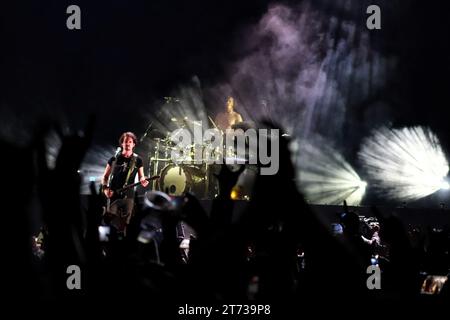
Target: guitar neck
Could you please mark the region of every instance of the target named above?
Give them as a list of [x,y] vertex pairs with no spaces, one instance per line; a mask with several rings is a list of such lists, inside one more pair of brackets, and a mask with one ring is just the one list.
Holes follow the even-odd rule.
[[130,188],[132,188],[140,184],[140,182],[138,182],[131,184],[127,185],[122,188],[116,191],[120,192],[124,191]]
[[[142,182],[138,182],[131,184],[127,185],[122,188],[117,190],[118,193],[119,191],[119,193],[124,191],[130,188],[132,188],[140,184]],[[154,176],[152,177],[147,178],[144,180],[150,181],[156,179],[157,179],[161,176]]]

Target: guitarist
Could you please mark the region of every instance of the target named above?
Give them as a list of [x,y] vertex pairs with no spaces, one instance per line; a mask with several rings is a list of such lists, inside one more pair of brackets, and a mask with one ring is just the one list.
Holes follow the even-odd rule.
[[134,202],[134,189],[130,188],[121,193],[116,191],[134,182],[137,173],[140,183],[145,188],[149,183],[144,174],[143,161],[137,154],[133,153],[133,150],[136,145],[137,139],[134,133],[130,132],[126,132],[121,135],[119,142],[121,146],[121,150],[108,160],[103,177],[102,184],[103,193],[107,198],[107,204],[105,212],[105,218],[109,219],[111,225],[116,228],[118,232],[125,234],[133,212]]

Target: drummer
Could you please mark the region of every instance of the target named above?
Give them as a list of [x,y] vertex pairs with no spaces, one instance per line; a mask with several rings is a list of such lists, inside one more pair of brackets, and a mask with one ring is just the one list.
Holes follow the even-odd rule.
[[232,129],[232,126],[243,121],[242,116],[234,110],[235,105],[235,101],[233,97],[229,96],[227,99],[226,107],[226,111],[218,114],[215,119],[215,122],[218,128],[224,132],[228,129]]

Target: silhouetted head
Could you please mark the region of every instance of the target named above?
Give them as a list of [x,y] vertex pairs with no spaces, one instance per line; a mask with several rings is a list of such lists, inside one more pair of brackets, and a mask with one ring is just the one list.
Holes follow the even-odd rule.
[[348,234],[355,234],[359,232],[359,228],[360,224],[359,217],[355,212],[350,211],[342,214],[340,218],[340,223],[343,227],[343,231]]
[[150,208],[154,210],[163,211],[174,210],[175,208],[174,201],[173,203],[172,198],[165,193],[160,191],[152,191],[147,193],[144,200],[144,204],[146,208]]

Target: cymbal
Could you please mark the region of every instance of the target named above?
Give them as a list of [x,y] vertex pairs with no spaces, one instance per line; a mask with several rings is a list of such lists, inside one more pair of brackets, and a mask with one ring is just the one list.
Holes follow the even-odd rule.
[[224,163],[229,164],[245,164],[247,161],[247,159],[238,157],[224,157]]
[[244,131],[248,130],[249,129],[255,129],[256,127],[254,123],[250,121],[242,121],[237,123],[236,123],[231,126],[231,127],[233,130],[242,129]]
[[185,120],[192,124],[198,126],[202,126],[202,122],[200,121],[187,119]]

